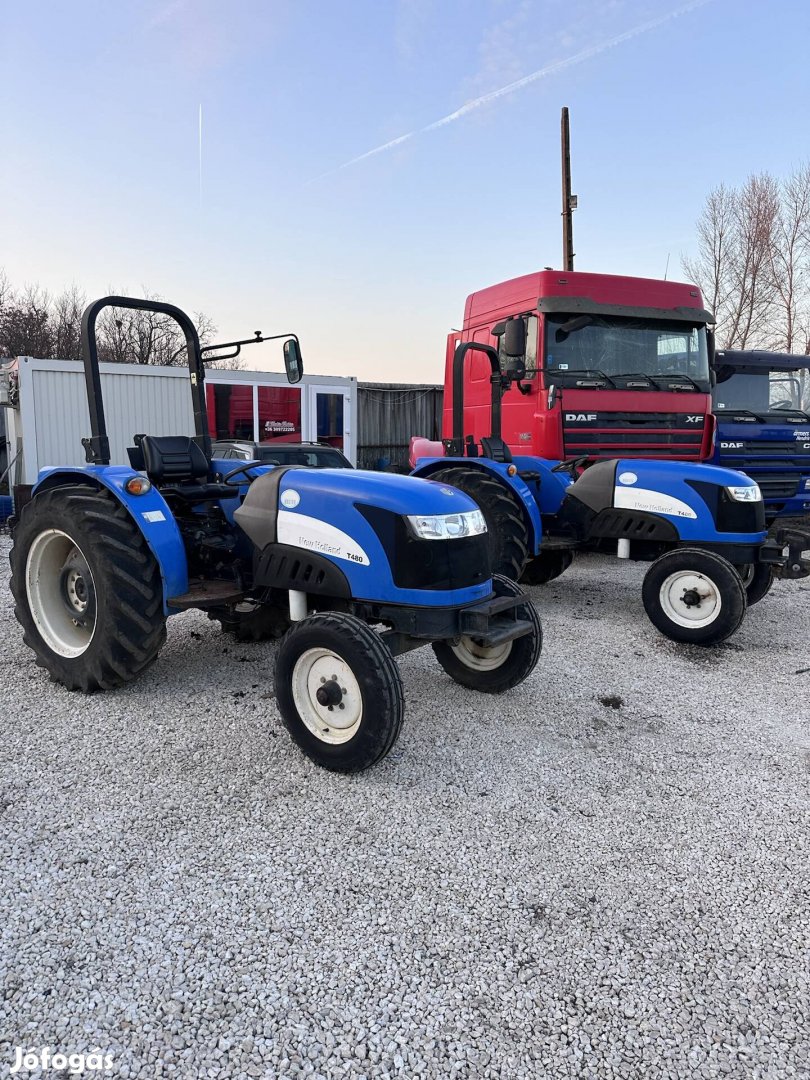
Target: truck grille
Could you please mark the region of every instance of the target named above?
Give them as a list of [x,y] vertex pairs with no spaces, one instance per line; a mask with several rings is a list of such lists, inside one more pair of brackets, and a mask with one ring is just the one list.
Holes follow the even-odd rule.
[[797,493],[800,476],[796,473],[762,473],[748,467],[747,473],[759,486],[765,500],[784,499],[793,498]]
[[572,457],[585,454],[595,459],[639,457],[672,458],[683,460],[700,460],[705,422],[705,417],[687,414],[600,412],[563,410],[563,433],[565,457]]

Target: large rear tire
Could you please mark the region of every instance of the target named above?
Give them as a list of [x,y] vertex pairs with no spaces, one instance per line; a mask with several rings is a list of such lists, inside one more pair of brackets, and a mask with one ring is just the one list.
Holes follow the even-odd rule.
[[[485,693],[498,694],[514,687],[526,679],[536,666],[542,649],[542,627],[535,605],[526,596],[526,603],[516,609],[517,618],[531,622],[532,633],[500,645],[487,647],[473,637],[463,636],[456,645],[443,641],[433,643],[433,649],[438,661],[447,674],[460,685]],[[523,590],[512,579],[493,574],[493,591],[496,596],[524,596]]]
[[295,624],[285,637],[278,651],[275,668],[275,691],[283,723],[294,740],[309,758],[326,769],[349,773],[367,769],[385,756],[396,742],[404,716],[404,698],[399,668],[382,638],[362,620],[351,614],[330,612],[313,614]]
[[443,468],[430,475],[429,479],[455,487],[467,494],[477,503],[483,514],[487,525],[489,551],[492,573],[503,575],[515,581],[519,580],[527,563],[529,543],[528,531],[522,511],[515,498],[501,482],[482,470],[461,466]]
[[705,646],[717,644],[731,637],[743,621],[747,605],[745,589],[738,573],[732,564],[716,553],[694,548],[680,548],[666,553],[652,564],[644,578],[642,594],[645,609],[650,619],[659,631],[674,641]]
[[166,638],[162,583],[158,564],[126,509],[111,493],[83,485],[61,487],[38,494],[23,509],[14,533],[10,558],[16,618],[23,628],[25,644],[34,651],[36,662],[67,688],[87,692],[118,687],[131,681],[155,660]]
[[542,551],[535,557],[528,560],[520,581],[530,585],[540,585],[545,584],[557,578],[569,568],[573,561],[574,555],[572,551],[563,549],[553,549],[546,551]]

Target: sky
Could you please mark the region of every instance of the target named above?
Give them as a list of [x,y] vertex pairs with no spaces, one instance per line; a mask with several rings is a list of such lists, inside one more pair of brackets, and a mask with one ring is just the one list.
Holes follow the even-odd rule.
[[[92,299],[116,290],[138,296],[146,289],[215,321],[219,339],[297,331],[307,372],[409,382],[442,382],[446,333],[460,324],[469,292],[561,261],[559,109],[569,106],[571,123],[576,269],[654,277],[681,277],[681,257],[694,252],[696,220],[708,191],[765,169],[780,177],[810,157],[810,4],[802,0],[387,0],[72,0],[0,0],[0,265],[14,284],[36,282],[56,293],[74,283]],[[281,370],[281,350],[271,343],[249,352],[250,366]]]

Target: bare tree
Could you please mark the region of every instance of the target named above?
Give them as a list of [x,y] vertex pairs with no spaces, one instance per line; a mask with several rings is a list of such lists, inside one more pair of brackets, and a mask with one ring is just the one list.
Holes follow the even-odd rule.
[[695,259],[683,259],[684,270],[701,288],[717,319],[718,345],[725,348],[762,348],[810,353],[810,165],[804,165],[780,183],[767,173],[751,176],[740,189],[717,188],[709,194],[697,224],[698,253]]
[[53,354],[53,330],[50,318],[50,298],[48,292],[35,285],[26,285],[21,292],[14,292],[5,280],[2,307],[0,311],[0,355],[11,356],[28,355],[49,357]]
[[74,284],[60,294],[53,300],[51,317],[53,336],[53,353],[56,358],[73,359],[81,356],[81,322],[82,314],[87,302],[85,296]]

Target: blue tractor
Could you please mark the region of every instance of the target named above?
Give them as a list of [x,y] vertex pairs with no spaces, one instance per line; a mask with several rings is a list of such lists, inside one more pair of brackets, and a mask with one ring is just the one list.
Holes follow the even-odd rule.
[[760,351],[723,350],[716,353],[714,364],[716,383],[713,393],[715,415],[717,424],[714,461],[719,465],[742,471],[758,483],[763,495],[767,523],[798,519],[810,524],[810,413],[806,410],[810,399],[810,357]]
[[[368,768],[391,750],[403,722],[404,700],[396,655],[430,643],[441,666],[458,684],[487,693],[501,693],[523,681],[535,667],[542,647],[541,625],[533,604],[511,580],[491,574],[485,522],[474,502],[454,488],[407,477],[336,469],[315,470],[212,459],[205,402],[202,351],[193,321],[173,305],[112,295],[91,303],[82,316],[82,341],[92,434],[84,441],[87,466],[45,468],[13,524],[11,588],[25,640],[40,665],[67,688],[89,692],[122,686],[145,672],[165,642],[167,617],[197,607],[232,628],[247,620],[253,637],[284,634],[275,662],[275,692],[283,723],[303,751],[322,767],[347,772]],[[107,306],[152,311],[175,319],[185,334],[196,436],[135,436],[128,467],[110,465],[95,329],[98,314]],[[296,383],[304,373],[297,337],[283,337],[287,378]]]
[[[775,574],[791,579],[810,575],[810,561],[802,556],[810,547],[810,531],[784,530],[769,538],[758,484],[739,472],[695,463],[631,459],[600,461],[584,469],[586,457],[557,462],[514,454],[501,437],[501,405],[503,394],[525,378],[525,321],[515,317],[493,327],[500,349],[477,342],[460,343],[454,355],[452,398],[453,434],[444,444],[444,454],[418,458],[413,474],[455,486],[475,500],[486,519],[493,569],[513,579],[539,585],[560,575],[571,564],[575,550],[593,546],[615,550],[619,557],[652,562],[643,582],[642,601],[652,623],[671,640],[702,645],[716,644],[732,636],[743,620],[747,605],[762,597],[763,581]],[[491,435],[477,441],[465,432],[465,359],[472,350],[487,356],[491,371]]]

